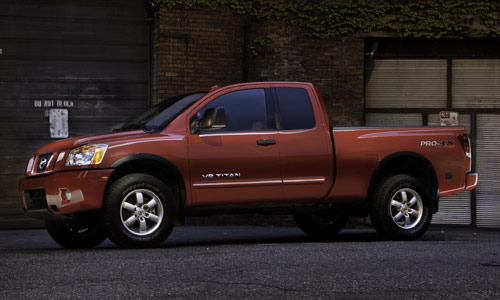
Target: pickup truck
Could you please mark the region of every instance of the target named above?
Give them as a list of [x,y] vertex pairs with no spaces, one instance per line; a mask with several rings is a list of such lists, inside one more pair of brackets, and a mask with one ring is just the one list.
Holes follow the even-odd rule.
[[19,198],[23,209],[29,216],[45,220],[48,232],[55,241],[65,247],[95,247],[107,237],[120,247],[151,247],[159,245],[168,237],[177,221],[181,221],[187,216],[221,213],[259,213],[292,214],[299,228],[311,236],[322,239],[330,239],[346,225],[349,216],[370,217],[372,224],[382,238],[393,240],[413,240],[425,233],[438,206],[440,197],[474,189],[479,175],[471,172],[471,144],[465,129],[461,127],[373,128],[331,128],[323,100],[316,86],[310,83],[288,82],[258,82],[238,84],[185,94],[166,99],[109,134],[79,137],[56,141],[38,149],[29,160],[24,178],[19,181]]

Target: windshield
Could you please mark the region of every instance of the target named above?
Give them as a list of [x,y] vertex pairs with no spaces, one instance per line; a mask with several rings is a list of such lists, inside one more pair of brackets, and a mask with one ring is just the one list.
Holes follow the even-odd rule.
[[192,104],[207,93],[202,92],[202,93],[187,94],[171,97],[157,104],[133,118],[122,126],[114,131],[120,131],[137,129],[141,129],[149,133],[159,132]]

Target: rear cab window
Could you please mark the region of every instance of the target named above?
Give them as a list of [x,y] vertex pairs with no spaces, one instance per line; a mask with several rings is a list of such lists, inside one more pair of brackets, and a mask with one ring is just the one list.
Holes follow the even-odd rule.
[[277,101],[277,111],[279,111],[279,115],[277,119],[279,130],[286,130],[310,129],[315,127],[315,121],[313,109],[309,95],[305,88],[282,87],[284,88],[275,88],[275,94]]

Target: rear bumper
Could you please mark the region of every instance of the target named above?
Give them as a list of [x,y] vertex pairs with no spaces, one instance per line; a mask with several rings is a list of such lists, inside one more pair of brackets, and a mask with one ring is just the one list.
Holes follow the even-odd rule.
[[476,188],[477,187],[478,179],[478,173],[469,173],[467,174],[465,190],[468,191],[470,191]]
[[458,193],[466,191],[470,191],[476,188],[477,187],[478,179],[478,173],[474,173],[468,172],[466,175],[465,182],[465,186],[461,186],[458,188],[453,189],[444,191],[439,191],[438,195],[438,199],[439,198],[452,195]]
[[47,219],[54,214],[58,215],[69,214],[83,211],[94,210],[102,208],[103,197],[109,177],[114,170],[112,169],[97,169],[99,170],[73,171],[54,173],[46,176],[22,178],[19,182],[19,186],[18,193],[22,208],[27,214],[35,218],[42,219]]

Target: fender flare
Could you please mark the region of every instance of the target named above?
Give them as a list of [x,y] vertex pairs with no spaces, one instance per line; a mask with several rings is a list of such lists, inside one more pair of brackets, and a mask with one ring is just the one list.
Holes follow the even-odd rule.
[[438,208],[438,202],[439,184],[434,166],[426,157],[418,153],[409,151],[398,151],[400,152],[395,152],[388,155],[381,160],[375,169],[373,173],[370,181],[369,190],[369,196],[375,191],[377,182],[382,178],[382,175],[388,164],[392,161],[399,158],[406,157],[412,158],[423,163],[423,168],[429,173],[430,177],[430,182],[433,190],[431,194],[432,199],[431,200],[436,212],[437,212]]
[[180,192],[181,202],[181,206],[186,204],[186,187],[184,179],[181,173],[177,167],[173,163],[167,159],[161,156],[153,154],[147,153],[139,153],[137,154],[133,154],[125,156],[117,160],[111,164],[110,168],[115,169],[132,162],[144,160],[153,161],[158,163],[164,167],[172,171],[175,178],[179,186]]

